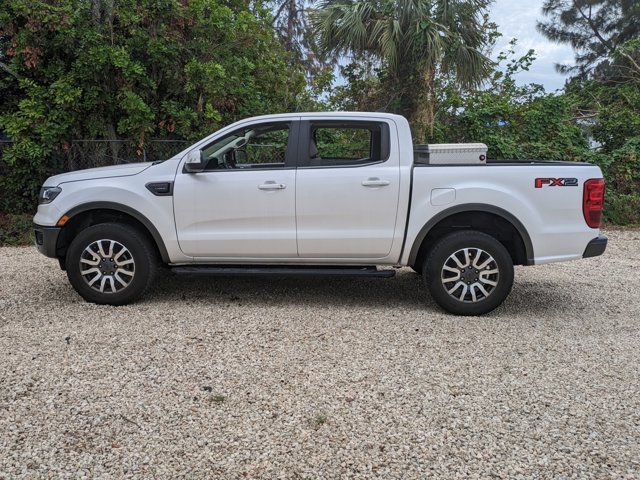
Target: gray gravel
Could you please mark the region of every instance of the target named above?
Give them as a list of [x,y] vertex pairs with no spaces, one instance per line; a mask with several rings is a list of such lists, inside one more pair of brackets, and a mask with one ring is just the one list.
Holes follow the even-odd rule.
[[142,302],[118,308],[83,303],[54,261],[40,256],[33,247],[0,249],[0,477],[77,477],[300,478],[376,477],[625,478],[640,478],[640,231],[610,232],[610,248],[603,257],[564,264],[517,269],[515,287],[505,305],[481,319],[444,315],[427,296],[418,276],[404,269],[392,280],[248,279],[190,279],[165,277]]

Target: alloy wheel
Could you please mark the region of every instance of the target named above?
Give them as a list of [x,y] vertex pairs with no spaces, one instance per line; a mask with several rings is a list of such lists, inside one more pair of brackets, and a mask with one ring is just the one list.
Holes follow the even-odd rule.
[[467,303],[473,303],[481,301],[489,297],[499,283],[499,269],[496,260],[487,252],[479,248],[463,248],[450,255],[444,263],[441,272],[441,280],[442,284],[449,295],[459,301]]
[[132,254],[122,243],[108,239],[100,239],[89,244],[83,251],[80,257],[80,274],[87,284],[93,289],[101,293],[118,293],[130,285],[135,275],[135,262]]

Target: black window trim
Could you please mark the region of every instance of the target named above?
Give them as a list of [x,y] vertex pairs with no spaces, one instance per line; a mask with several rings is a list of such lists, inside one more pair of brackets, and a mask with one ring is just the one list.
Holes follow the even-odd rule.
[[212,141],[197,148],[199,152],[216,142],[236,132],[250,127],[254,125],[285,124],[289,124],[289,135],[286,149],[284,166],[279,167],[244,168],[222,169],[206,169],[198,174],[205,174],[227,172],[242,172],[271,171],[294,170],[297,168],[297,154],[299,142],[299,136],[300,122],[294,118],[289,120],[275,120],[252,123],[248,123],[228,132]]
[[[299,120],[298,139],[297,169],[320,169],[343,168],[359,168],[384,163],[388,161],[390,157],[390,132],[389,125],[386,121],[363,119],[364,120],[348,119],[343,120],[327,119],[316,119],[312,120]],[[381,128],[381,159],[365,163],[357,163],[349,165],[310,165],[309,149],[312,125],[320,125],[326,128],[337,128],[341,127],[364,128],[375,126]]]

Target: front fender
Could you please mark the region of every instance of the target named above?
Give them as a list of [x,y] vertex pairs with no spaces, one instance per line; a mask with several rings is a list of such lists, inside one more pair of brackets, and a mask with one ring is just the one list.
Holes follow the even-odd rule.
[[150,233],[158,246],[164,262],[183,261],[189,260],[178,248],[173,211],[173,200],[171,196],[155,196],[143,186],[139,191],[119,185],[104,185],[105,179],[69,183],[63,185],[63,192],[52,204],[39,206],[38,212],[34,218],[35,223],[46,226],[55,226],[62,216],[67,215],[70,219],[79,214],[90,210],[105,209],[122,212],[131,216],[144,225]]

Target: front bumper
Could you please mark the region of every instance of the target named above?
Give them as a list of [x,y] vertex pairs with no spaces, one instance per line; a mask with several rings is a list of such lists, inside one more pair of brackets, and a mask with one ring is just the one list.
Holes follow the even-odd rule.
[[600,236],[591,240],[587,245],[585,249],[583,254],[583,258],[595,257],[603,254],[607,245],[608,239],[605,235],[600,235]]
[[48,257],[57,258],[56,252],[57,248],[57,241],[61,228],[57,227],[50,227],[34,224],[35,242],[37,248],[39,252]]

